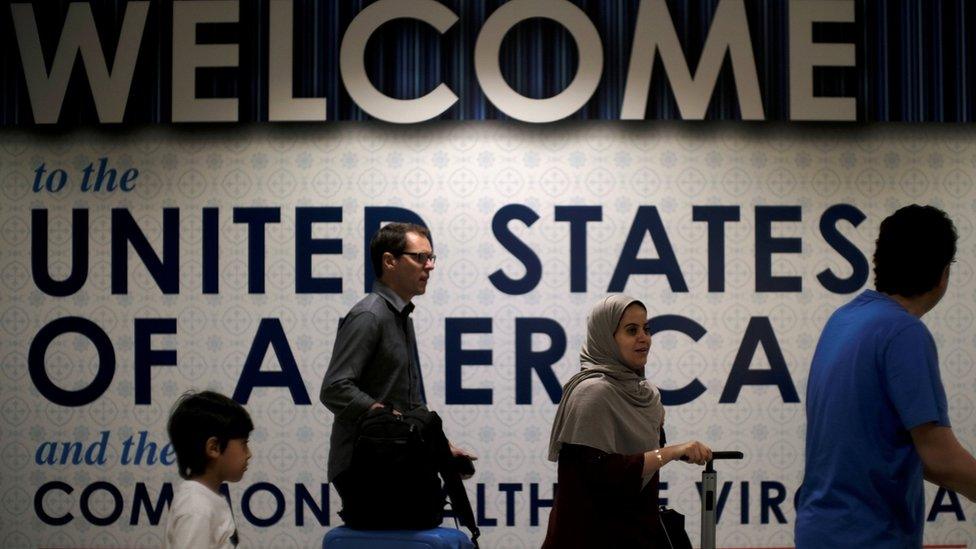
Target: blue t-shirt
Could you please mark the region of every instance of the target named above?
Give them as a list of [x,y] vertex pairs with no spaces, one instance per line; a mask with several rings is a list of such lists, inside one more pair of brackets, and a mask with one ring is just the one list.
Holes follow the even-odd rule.
[[869,289],[836,311],[828,321],[820,337],[811,366],[806,395],[807,424],[804,480],[798,496],[795,538],[797,549],[854,547],[887,548],[921,547],[924,521],[923,468],[909,431],[913,428],[930,422],[949,427],[946,398],[940,376],[935,342],[924,324],[887,295]]

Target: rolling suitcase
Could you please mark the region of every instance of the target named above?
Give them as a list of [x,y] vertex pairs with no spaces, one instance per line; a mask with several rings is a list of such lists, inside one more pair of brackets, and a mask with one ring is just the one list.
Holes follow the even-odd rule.
[[743,453],[736,451],[714,451],[712,455],[712,459],[707,462],[706,467],[702,474],[702,502],[701,535],[700,545],[701,549],[716,549],[716,496],[717,474],[713,466],[713,460],[730,459],[743,459]]
[[355,530],[341,526],[332,529],[325,536],[323,540],[323,549],[474,549],[474,545],[468,537],[460,530],[440,527],[426,530]]

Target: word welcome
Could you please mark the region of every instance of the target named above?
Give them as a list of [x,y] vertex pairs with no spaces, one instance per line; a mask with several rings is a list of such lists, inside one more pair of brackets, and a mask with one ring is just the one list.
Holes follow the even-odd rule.
[[[146,0],[124,2],[122,23],[103,17],[97,24],[89,2],[71,2],[63,18],[43,16],[46,31],[40,33],[37,5],[16,2],[9,5],[19,58],[35,124],[57,124],[76,60],[79,56],[100,123],[122,123],[132,91],[134,74],[156,79],[154,87],[168,86],[170,122],[235,122],[241,119],[238,91],[258,84],[269,121],[326,121],[326,97],[295,97],[294,76],[295,45],[308,48],[308,37],[295,37],[293,0],[273,0],[263,9],[242,18],[240,0],[173,1],[165,4],[165,15]],[[459,56],[473,58],[474,80],[486,100],[511,119],[537,123],[555,122],[573,115],[591,101],[604,75],[605,47],[619,37],[602,36],[590,15],[569,0],[512,0],[499,5],[467,41],[474,49]],[[683,120],[704,120],[723,69],[732,72],[741,120],[765,120],[766,112],[757,69],[763,58],[755,51],[744,0],[718,0],[702,44],[682,44],[666,0],[643,0],[625,20],[633,22],[633,28],[615,30],[631,41],[619,118],[624,120],[645,119],[656,58],[660,60]],[[367,43],[390,22],[406,19],[424,22],[442,36],[458,26],[459,14],[436,0],[379,0],[363,8],[334,38],[342,43],[325,45],[328,51],[305,52],[323,65],[338,51],[337,72],[326,79],[341,80],[345,92],[358,107],[375,118],[394,123],[418,123],[439,117],[461,101],[456,92],[443,82],[416,98],[392,97],[374,86],[366,67]],[[857,114],[857,98],[818,95],[822,80],[814,77],[825,68],[857,67],[854,41],[827,43],[815,39],[814,26],[820,23],[855,23],[855,0],[789,0],[788,7],[788,94],[790,120],[855,121]],[[571,82],[552,97],[536,98],[521,94],[506,81],[500,55],[506,35],[520,23],[537,18],[550,19],[568,32],[579,58]],[[233,90],[231,96],[199,97],[198,70],[224,70],[240,68],[241,49],[266,48],[267,74],[253,83],[240,76],[221,76],[217,81]],[[248,24],[242,35],[255,43],[201,42],[197,30],[215,26]],[[686,58],[685,50],[702,48],[697,60]],[[145,44],[160,49],[140,57]],[[760,44],[762,55],[780,44]],[[44,52],[54,51],[53,62],[46,62]],[[115,51],[111,65],[104,50]],[[171,60],[168,66],[156,66],[160,59]],[[147,37],[147,27],[159,35]],[[542,80],[548,75],[538,74],[531,77]]]

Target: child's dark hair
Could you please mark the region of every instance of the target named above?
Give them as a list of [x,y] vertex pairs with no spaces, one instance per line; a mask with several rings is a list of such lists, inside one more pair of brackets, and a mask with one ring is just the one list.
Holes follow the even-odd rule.
[[179,473],[182,478],[187,479],[204,473],[207,465],[206,442],[211,437],[216,437],[221,451],[225,450],[230,439],[247,438],[254,427],[251,419],[244,407],[224,395],[211,391],[185,393],[176,401],[169,418],[167,428],[170,439],[176,454]]

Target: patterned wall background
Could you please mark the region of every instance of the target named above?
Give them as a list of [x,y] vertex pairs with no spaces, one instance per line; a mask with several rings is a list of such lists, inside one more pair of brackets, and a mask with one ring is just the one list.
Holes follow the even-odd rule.
[[[162,447],[169,405],[187,388],[210,388],[233,394],[262,319],[278,319],[312,405],[298,405],[285,387],[256,387],[246,404],[256,422],[251,466],[243,481],[228,488],[244,544],[250,547],[310,547],[326,532],[306,499],[321,507],[331,416],[316,400],[340,316],[363,295],[364,207],[391,206],[412,209],[431,226],[439,259],[426,295],[418,298],[415,318],[428,396],[455,441],[481,455],[478,474],[466,484],[486,525],[484,547],[538,547],[549,512],[533,500],[550,499],[557,470],[544,458],[554,406],[537,376],[532,377],[531,404],[516,404],[516,318],[554,319],[567,335],[567,350],[553,369],[561,384],[576,370],[587,310],[607,290],[639,207],[655,205],[689,291],[674,292],[664,275],[632,275],[624,289],[648,303],[651,315],[683,314],[707,330],[697,343],[675,331],[656,335],[647,376],[663,389],[676,389],[697,378],[707,390],[690,403],[668,407],[667,424],[673,442],[697,437],[717,449],[742,449],[747,459],[719,465],[720,482],[731,482],[718,533],[721,547],[792,546],[793,498],[803,470],[804,395],[808,366],[819,331],[831,311],[851,297],[827,291],[816,276],[826,268],[846,279],[853,267],[827,243],[820,230],[821,215],[835,204],[851,204],[867,217],[859,226],[839,221],[836,228],[869,258],[880,220],[903,204],[931,203],[948,210],[960,233],[958,260],[945,301],[924,319],[937,340],[954,429],[967,448],[976,449],[974,302],[976,138],[966,128],[722,126],[588,124],[529,127],[491,123],[454,123],[409,127],[377,125],[78,132],[60,135],[6,131],[0,141],[0,441],[0,545],[6,547],[157,546],[164,530],[138,502],[140,482],[154,507],[166,483],[178,482],[175,466],[134,460],[140,435]],[[29,345],[43,325],[63,316],[84,316],[108,333],[118,361],[111,385],[92,404],[60,407],[40,394],[27,371]],[[162,249],[163,208],[179,208],[179,293],[164,296],[135,253],[130,252],[128,293],[111,293],[111,210],[129,210],[158,254]],[[745,385],[734,402],[719,403],[748,326],[752,318],[767,318],[801,402],[786,402],[778,387]],[[315,224],[313,237],[342,239],[342,254],[315,256],[313,274],[343,278],[343,294],[296,294],[296,206],[342,207],[342,222]],[[464,349],[491,349],[491,365],[462,367],[463,386],[492,389],[492,405],[446,405],[446,318],[490,317],[492,333],[463,336]],[[800,221],[773,223],[773,237],[801,239],[801,252],[773,255],[773,275],[802,277],[801,292],[756,292],[756,206],[799,206]],[[89,273],[81,291],[58,298],[41,292],[31,278],[31,238],[49,240],[51,276],[61,280],[71,271],[72,208],[89,210]],[[526,271],[492,233],[492,218],[508,204],[524,204],[540,217],[531,227],[512,221],[510,230],[537,254],[543,267],[541,283],[525,295],[503,294],[488,279],[498,269],[517,279]],[[177,351],[177,367],[152,367],[150,404],[136,404],[134,320],[138,318],[176,318],[177,334],[152,336],[152,347]],[[74,391],[91,383],[99,366],[94,346],[80,335],[57,337],[46,353],[46,371],[55,385]],[[926,529],[926,544],[960,547],[976,545],[972,503],[959,504],[929,488],[927,506],[937,509]],[[556,221],[555,206],[600,205],[603,221],[589,223],[586,293],[570,292],[569,223]],[[280,207],[280,222],[266,226],[265,294],[248,293],[248,226],[233,222],[233,207]],[[741,221],[726,224],[725,291],[709,292],[707,225],[693,220],[692,207],[738,205]],[[668,503],[686,514],[693,541],[698,540],[698,468],[675,463],[664,470]],[[104,156],[111,168],[140,170],[132,192],[81,192],[82,168]],[[37,464],[38,451],[45,442],[82,442],[85,449],[105,436],[104,464]],[[202,287],[203,208],[219,208],[219,293],[205,294]],[[47,171],[64,169],[68,180],[61,192],[33,191],[35,169],[43,163]],[[31,211],[48,211],[48,234],[32,234]],[[637,256],[659,258],[654,240],[645,234]],[[750,363],[753,370],[770,368],[770,358],[761,346]],[[277,372],[285,360],[269,350],[262,369]],[[47,515],[72,519],[59,527],[41,521],[38,503]],[[326,520],[337,525],[338,497],[331,495]],[[533,350],[548,348],[548,337],[535,336]],[[41,485],[64,482],[37,499]]]

